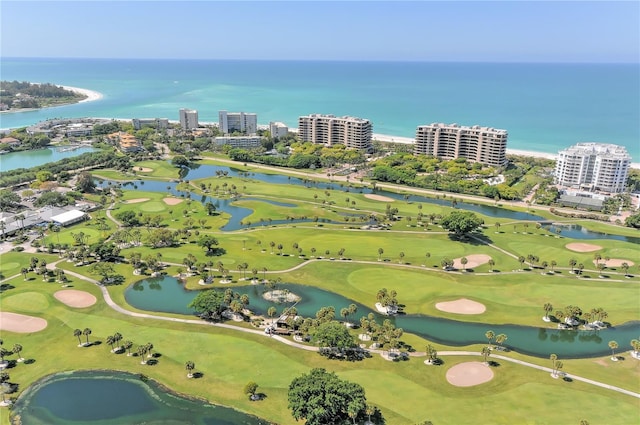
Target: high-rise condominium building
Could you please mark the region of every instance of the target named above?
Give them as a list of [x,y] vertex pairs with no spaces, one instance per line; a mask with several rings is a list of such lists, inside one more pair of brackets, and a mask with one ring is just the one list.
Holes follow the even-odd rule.
[[270,122],[269,125],[269,131],[272,138],[278,138],[286,136],[288,133],[288,128],[284,123],[280,122]]
[[257,133],[257,116],[255,113],[233,112],[229,112],[222,110],[224,111],[219,111],[219,128],[222,133],[227,134],[237,132],[250,135]]
[[372,148],[371,140],[372,136],[372,125],[369,120],[360,118],[346,116],[338,117],[331,115],[313,114],[299,117],[298,130],[298,134],[302,141],[329,145],[338,144],[342,144],[349,148],[368,150]]
[[447,160],[461,158],[488,165],[500,167],[506,165],[506,149],[508,133],[504,130],[478,126],[462,126],[455,124],[434,123],[429,125],[424,125],[417,127],[414,149],[414,154],[424,154]]
[[199,125],[198,122],[198,113],[196,110],[186,109],[180,109],[179,113],[180,119],[181,128],[184,130],[190,130],[197,129]]
[[624,191],[631,163],[631,157],[624,147],[612,144],[588,142],[579,143],[559,152],[555,169],[555,181],[558,185],[615,193]]

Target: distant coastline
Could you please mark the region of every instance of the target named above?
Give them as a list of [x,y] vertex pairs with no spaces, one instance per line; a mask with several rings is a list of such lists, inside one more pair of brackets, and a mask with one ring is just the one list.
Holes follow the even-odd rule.
[[0,114],[11,114],[16,113],[36,111],[70,105],[82,103],[90,102],[102,99],[104,97],[102,93],[93,90],[82,88],[70,86],[60,85],[56,85],[70,91],[86,96],[86,98],[76,102],[65,103],[52,106],[48,106],[40,108],[30,108],[12,109],[4,111],[0,111]]
[[[515,155],[554,160],[557,158],[557,154],[537,151],[516,149],[507,148],[506,155]],[[95,101],[102,99],[104,95],[98,91],[72,86],[60,85],[60,87],[85,95],[87,98],[75,103],[83,103]],[[374,133],[372,136],[373,140],[384,142],[409,144],[414,143],[414,138],[386,134]],[[24,112],[42,109],[51,109],[49,108],[41,108],[37,109],[28,109],[5,111],[1,113],[13,113]],[[101,117],[99,118],[110,119],[121,121],[128,121],[131,119]],[[640,163],[631,163],[631,168],[636,169],[640,169]],[[201,122],[201,124],[208,125],[214,125],[217,123],[207,122]],[[290,131],[297,132],[297,128],[290,128]],[[64,105],[58,105],[52,108],[63,106]],[[177,122],[174,119],[169,122]],[[2,130],[7,130],[3,128]]]

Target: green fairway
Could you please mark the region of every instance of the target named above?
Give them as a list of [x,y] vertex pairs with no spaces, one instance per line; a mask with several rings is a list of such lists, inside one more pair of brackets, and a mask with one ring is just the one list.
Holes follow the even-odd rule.
[[[453,211],[450,207],[401,201],[378,201],[359,193],[357,187],[339,186],[330,191],[290,184],[270,184],[245,177],[212,177],[180,184],[189,194],[179,198],[148,190],[141,184],[114,197],[111,211],[92,211],[90,220],[53,232],[47,231],[39,253],[6,252],[0,255],[0,272],[4,279],[0,296],[2,311],[44,318],[49,324],[43,331],[23,334],[2,330],[4,347],[22,344],[24,357],[35,362],[17,364],[7,371],[21,392],[44,375],[65,370],[111,369],[143,373],[175,391],[239,409],[280,424],[296,424],[287,407],[287,390],[291,380],[314,367],[323,367],[365,387],[368,401],[380,408],[388,424],[415,424],[428,419],[435,424],[491,423],[496,424],[578,424],[582,418],[593,424],[628,424],[638,417],[640,399],[575,380],[552,379],[546,372],[501,360],[492,368],[494,379],[478,386],[456,387],[446,382],[447,369],[466,361],[482,361],[478,356],[442,356],[443,366],[426,366],[420,355],[403,362],[389,362],[376,353],[362,361],[337,361],[280,342],[277,338],[237,330],[255,330],[248,321],[231,328],[213,326],[192,316],[156,313],[172,320],[127,316],[106,304],[100,288],[74,276],[71,272],[99,280],[99,270],[64,259],[65,250],[80,250],[78,235],[83,234],[86,246],[108,244],[113,233],[139,233],[140,243],[121,242],[121,261],[112,264],[113,270],[126,278],[123,284],[105,288],[116,305],[135,313],[145,313],[126,304],[124,293],[129,285],[151,274],[133,275],[132,254],[156,258],[164,264],[162,272],[175,277],[190,258],[216,275],[214,287],[238,289],[251,276],[323,288],[373,309],[379,289],[395,290],[405,312],[474,323],[549,326],[542,321],[544,303],[552,303],[555,311],[574,304],[586,311],[600,307],[608,313],[607,321],[615,326],[640,319],[638,245],[614,240],[577,240],[536,228],[535,224],[484,217],[485,227],[474,237],[460,242],[439,226],[439,217]],[[565,372],[640,393],[640,362],[629,355],[629,341],[618,341],[621,361],[612,362],[609,357],[563,360]],[[52,295],[62,287],[53,277],[45,283],[35,269],[23,277],[20,269],[29,266],[32,256],[67,272],[70,288],[89,292],[99,300],[94,306],[72,309]],[[252,210],[238,231],[220,231],[230,217],[220,210],[209,216],[200,199],[203,194],[230,200],[232,187],[239,192],[232,204]],[[143,366],[137,357],[111,353],[105,338],[118,332],[137,346],[151,341],[159,363]],[[177,179],[177,169],[164,161],[137,162],[135,172],[140,178]],[[440,311],[435,304],[464,298],[479,302],[487,308],[483,314],[467,315]],[[439,351],[460,350],[479,352],[484,346],[448,347],[405,332],[400,340],[420,353],[430,343]],[[176,246],[153,248],[147,241],[156,230],[176,232]],[[593,255],[633,263],[627,278],[617,264],[598,272]],[[597,231],[637,236],[632,230],[582,220],[574,222]],[[268,398],[252,403],[241,390],[248,381],[255,381]],[[483,258],[480,263],[448,271],[443,270],[442,261]],[[505,356],[548,368],[550,360],[508,351]],[[90,341],[101,343],[80,348],[73,330],[91,328]],[[367,230],[364,226],[372,215],[388,221],[391,230]],[[140,224],[120,229],[112,219],[133,212]],[[197,243],[204,234],[216,237],[219,250],[209,252]],[[566,247],[569,243],[587,243],[601,247],[595,252],[577,252]],[[193,360],[202,379],[187,380],[184,364]],[[218,269],[220,264],[232,278],[231,284],[219,284]],[[399,220],[384,219],[387,203],[398,209]],[[187,289],[203,289],[197,274],[186,279]],[[133,177],[101,169],[96,174],[123,180]],[[571,259],[584,266],[581,275],[572,273]],[[238,164],[237,168],[250,172],[270,171]],[[8,424],[7,409],[1,408],[1,424]],[[274,220],[283,220],[286,224],[272,225]],[[290,222],[306,216],[306,222]]]

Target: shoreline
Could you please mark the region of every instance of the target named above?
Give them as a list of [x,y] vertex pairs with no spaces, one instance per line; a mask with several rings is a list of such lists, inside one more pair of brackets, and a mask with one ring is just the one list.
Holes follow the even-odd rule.
[[[557,154],[545,152],[507,148],[505,153],[508,155],[522,156],[552,160],[557,160]],[[85,95],[87,98],[76,103],[83,103],[95,101],[102,99],[104,95],[98,91],[73,86],[59,85],[65,89]],[[381,142],[392,143],[410,144],[414,143],[414,138],[377,133],[372,133],[372,140],[376,140]],[[0,111],[0,114],[25,112],[43,109],[47,108],[42,108],[38,109],[28,109],[4,111]],[[631,169],[640,169],[640,162],[633,162],[629,165]],[[206,125],[217,126],[216,122],[201,122],[200,125]],[[120,118],[103,118],[119,121],[130,121],[130,119]],[[289,131],[293,133],[297,133],[299,129],[291,127]],[[1,131],[12,130],[12,128],[0,128]],[[269,128],[265,125],[258,125],[259,128]],[[175,120],[168,120],[172,123],[180,122]],[[67,106],[65,105],[55,105],[58,106]]]
[[84,103],[99,100],[105,96],[101,93],[93,90],[82,88],[72,86],[60,85],[64,89],[78,93],[87,96],[87,98],[82,100],[76,103]]
[[[5,114],[27,112],[37,111],[47,109],[89,102],[96,101],[101,99],[105,96],[98,91],[82,88],[72,86],[60,85],[56,85],[57,87],[61,87],[67,90],[86,96],[86,98],[79,101],[78,102],[62,104],[44,107],[42,108],[28,108],[0,111],[0,114]],[[13,128],[3,128],[0,130],[10,130]]]

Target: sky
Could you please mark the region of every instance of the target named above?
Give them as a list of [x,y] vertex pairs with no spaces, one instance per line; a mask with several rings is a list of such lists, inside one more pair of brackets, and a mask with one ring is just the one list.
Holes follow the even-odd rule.
[[439,1],[183,1],[12,1],[0,0],[0,57],[170,58],[187,59],[444,61],[461,62],[615,62],[640,63],[640,2],[634,1]]

